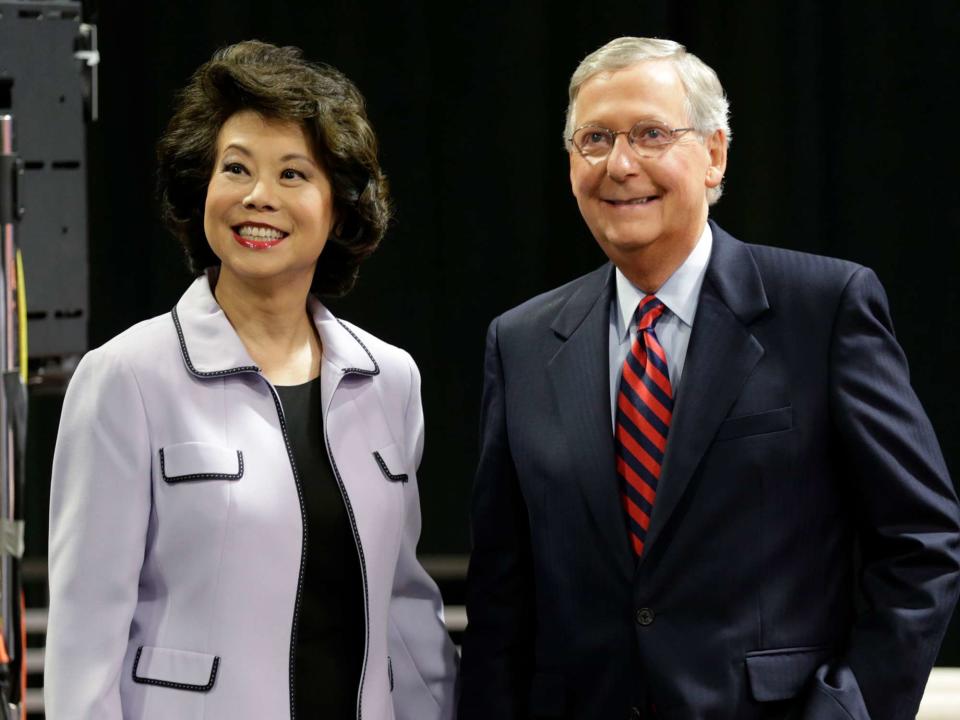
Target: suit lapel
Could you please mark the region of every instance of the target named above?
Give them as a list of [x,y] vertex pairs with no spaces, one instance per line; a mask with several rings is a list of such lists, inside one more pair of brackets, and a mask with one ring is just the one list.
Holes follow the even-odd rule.
[[551,328],[563,343],[548,364],[548,372],[560,414],[567,447],[571,452],[572,473],[582,491],[598,529],[625,578],[631,578],[634,568],[628,544],[623,512],[620,504],[615,470],[609,389],[609,311],[613,282],[613,267],[608,265],[588,276],[559,312]]
[[711,222],[714,239],[713,249],[701,293],[684,367],[683,376],[676,401],[655,504],[647,537],[647,547],[653,547],[684,493],[697,467],[751,372],[765,352],[747,326],[769,307],[758,270],[748,248]]

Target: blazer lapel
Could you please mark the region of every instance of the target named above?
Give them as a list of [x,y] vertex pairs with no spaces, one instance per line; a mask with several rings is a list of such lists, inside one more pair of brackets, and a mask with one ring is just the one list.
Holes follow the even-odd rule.
[[316,297],[311,295],[308,299],[308,308],[321,341],[323,350],[323,369],[321,373],[321,397],[323,409],[324,425],[328,428],[328,418],[334,394],[345,377],[350,376],[373,378],[381,373],[379,365],[374,357],[352,329],[333,315]]
[[[647,546],[653,547],[684,493],[700,461],[748,377],[764,353],[763,347],[749,330],[749,324],[767,309],[768,305],[759,271],[748,248],[711,222],[714,239],[712,254],[700,295],[697,312],[684,365],[683,377],[676,401],[655,504],[647,537]],[[645,553],[641,561],[650,555]]]
[[603,537],[625,578],[632,577],[633,569],[622,508],[620,504],[615,467],[609,391],[609,311],[613,282],[613,267],[607,265],[588,276],[560,311],[550,329],[564,342],[548,364],[548,373],[554,392],[571,461],[572,474],[582,491],[599,533]]
[[172,310],[171,315],[177,333],[184,362],[190,372],[199,377],[220,377],[231,374],[246,372],[260,372],[215,297],[213,290],[217,280],[219,268],[207,268],[206,273],[194,280]]

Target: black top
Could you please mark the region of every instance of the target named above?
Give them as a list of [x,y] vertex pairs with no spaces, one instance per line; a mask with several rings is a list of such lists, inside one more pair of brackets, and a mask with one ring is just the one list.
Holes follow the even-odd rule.
[[277,386],[303,495],[306,528],[305,559],[297,633],[294,684],[297,717],[335,720],[356,718],[358,692],[365,645],[365,604],[358,553],[347,509],[327,455],[322,413],[320,382],[319,378],[299,386]]

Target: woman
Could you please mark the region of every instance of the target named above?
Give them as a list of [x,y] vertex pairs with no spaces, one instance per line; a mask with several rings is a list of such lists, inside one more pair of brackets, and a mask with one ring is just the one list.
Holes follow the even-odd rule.
[[389,214],[387,189],[360,94],[349,80],[332,68],[307,64],[296,49],[246,41],[220,51],[193,76],[159,145],[159,183],[165,218],[183,244],[196,279],[170,313],[139,324],[85,356],[68,388],[55,455],[51,496],[50,601],[45,686],[48,719],[399,718],[452,718],[456,660],[442,622],[440,594],[414,556],[421,523],[415,474],[424,441],[418,370],[409,355],[336,318],[315,297],[345,294],[383,235]]

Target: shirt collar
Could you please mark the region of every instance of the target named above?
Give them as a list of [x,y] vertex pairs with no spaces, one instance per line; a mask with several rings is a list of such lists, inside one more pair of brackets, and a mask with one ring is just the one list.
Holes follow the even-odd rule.
[[[694,248],[683,262],[656,292],[657,298],[685,325],[692,327],[696,313],[700,291],[705,275],[711,252],[713,239],[710,224],[706,224]],[[630,329],[628,324],[645,293],[631,283],[618,267],[616,273],[616,282],[619,336],[622,340],[629,337]]]

